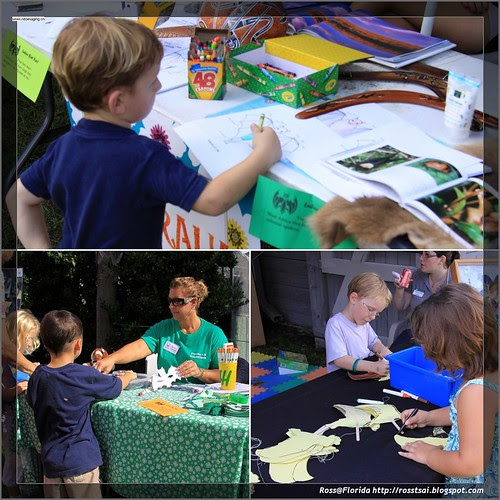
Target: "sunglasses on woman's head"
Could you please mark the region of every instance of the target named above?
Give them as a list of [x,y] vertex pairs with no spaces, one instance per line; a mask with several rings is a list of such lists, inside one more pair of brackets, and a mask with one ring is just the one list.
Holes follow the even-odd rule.
[[195,297],[181,298],[170,298],[169,296],[168,301],[168,303],[169,305],[173,305],[177,307],[183,306],[188,303],[192,301]]

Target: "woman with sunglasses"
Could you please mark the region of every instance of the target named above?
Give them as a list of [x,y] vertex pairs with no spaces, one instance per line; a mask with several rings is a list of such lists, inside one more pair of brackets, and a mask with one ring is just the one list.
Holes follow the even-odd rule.
[[[427,250],[420,253],[419,261],[420,263],[420,268],[413,272],[412,279],[408,288],[401,287],[399,277],[394,280],[395,290],[393,294],[393,304],[396,310],[400,311],[404,310],[408,310],[407,319],[417,306],[446,285],[452,282],[451,278],[450,267],[453,261],[460,258],[460,253],[457,251],[441,251]],[[391,350],[400,350],[415,344],[412,340],[410,326],[408,318],[406,328],[397,338],[391,346]]]
[[95,367],[103,373],[109,373],[115,364],[126,364],[144,358],[153,353],[158,354],[158,367],[167,370],[172,366],[177,367],[179,375],[192,383],[211,383],[220,381],[218,362],[217,349],[222,347],[228,340],[221,329],[198,316],[198,310],[201,303],[208,295],[208,288],[202,280],[196,280],[191,277],[179,277],[172,280],[170,286],[168,300],[172,318],[161,321],[147,330],[141,338],[126,345],[117,351],[96,362]]

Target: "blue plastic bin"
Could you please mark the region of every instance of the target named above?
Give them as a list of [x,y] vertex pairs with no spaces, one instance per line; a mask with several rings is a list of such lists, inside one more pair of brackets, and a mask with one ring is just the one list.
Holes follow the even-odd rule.
[[440,407],[449,406],[449,397],[456,392],[462,382],[462,378],[457,380],[451,377],[447,371],[437,372],[437,368],[435,363],[425,357],[424,351],[421,347],[417,346],[386,356],[390,366],[390,383],[392,387],[403,390],[420,397]]

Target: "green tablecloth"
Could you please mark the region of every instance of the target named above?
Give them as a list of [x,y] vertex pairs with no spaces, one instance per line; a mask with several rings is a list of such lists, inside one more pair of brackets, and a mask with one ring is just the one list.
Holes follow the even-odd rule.
[[[182,407],[182,401],[189,393],[185,391],[164,389],[154,392],[150,389],[132,389],[123,391],[118,399],[94,403],[91,411],[92,423],[101,448],[104,463],[101,469],[101,482],[111,483],[116,492],[125,495],[130,490],[130,496],[136,496],[138,492],[133,483],[140,483],[140,496],[158,496],[158,485],[150,483],[167,483],[171,484],[188,483],[226,483],[219,485],[232,494],[228,496],[236,496],[242,484],[249,483],[249,419],[245,418],[206,415],[191,409],[188,413],[167,417],[163,417],[138,405],[139,401],[161,398]],[[40,450],[32,411],[27,404],[25,397],[19,397],[19,423],[18,446],[22,448],[28,447]]]

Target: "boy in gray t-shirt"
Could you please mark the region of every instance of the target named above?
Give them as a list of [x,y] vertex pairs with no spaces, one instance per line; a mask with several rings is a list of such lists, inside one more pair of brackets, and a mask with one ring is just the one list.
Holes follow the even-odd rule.
[[[388,306],[392,299],[392,295],[385,283],[379,276],[373,273],[365,272],[354,277],[351,281],[348,288],[348,303],[342,312],[336,314],[328,321],[325,332],[327,371],[332,372],[341,368],[352,371],[363,371],[372,372],[382,375],[387,375],[389,366],[388,362],[383,358],[392,352],[383,345],[369,323],[373,319]],[[374,352],[380,359],[376,362],[363,360]]]

